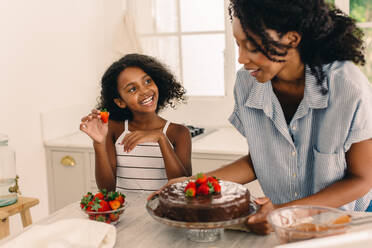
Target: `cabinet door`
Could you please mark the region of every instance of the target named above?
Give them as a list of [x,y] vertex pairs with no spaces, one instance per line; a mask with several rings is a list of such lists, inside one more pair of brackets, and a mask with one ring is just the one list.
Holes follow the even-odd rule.
[[97,192],[98,192],[98,188],[96,184],[95,175],[95,153],[93,152],[94,153],[89,153],[89,172],[90,176],[89,181],[89,190],[94,193]]
[[[53,192],[54,204],[54,210],[57,210],[69,204],[80,200],[82,196],[85,192],[86,178],[84,166],[84,153],[80,152],[67,152],[53,151],[52,154],[52,178],[54,186]],[[74,160],[74,165],[63,165],[61,160],[66,159],[66,155],[70,157]]]

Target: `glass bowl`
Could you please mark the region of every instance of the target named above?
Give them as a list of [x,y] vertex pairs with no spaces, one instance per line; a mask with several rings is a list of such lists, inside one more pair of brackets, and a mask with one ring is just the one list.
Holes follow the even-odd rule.
[[82,209],[83,212],[87,215],[89,219],[115,225],[119,222],[120,218],[124,212],[125,208],[126,208],[127,204],[125,201],[124,204],[122,207],[115,210],[105,211],[104,212],[88,211]]
[[350,226],[351,216],[345,212],[338,209],[319,206],[311,206],[295,206],[280,208],[273,211],[269,214],[267,218],[274,230],[278,239],[282,243],[286,243],[322,237],[345,233]]

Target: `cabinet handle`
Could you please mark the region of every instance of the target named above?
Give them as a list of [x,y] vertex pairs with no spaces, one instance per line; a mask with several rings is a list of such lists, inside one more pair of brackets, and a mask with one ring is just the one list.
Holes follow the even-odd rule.
[[66,155],[68,156],[65,156],[62,158],[60,163],[65,166],[71,166],[71,167],[76,165],[76,163],[74,159],[73,158],[73,157]]

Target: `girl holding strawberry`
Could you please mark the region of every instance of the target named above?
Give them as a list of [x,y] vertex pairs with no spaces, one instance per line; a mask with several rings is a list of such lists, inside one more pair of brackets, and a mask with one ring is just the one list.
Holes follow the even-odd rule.
[[98,189],[116,190],[135,190],[156,191],[170,179],[178,177],[191,175],[191,139],[189,131],[185,126],[169,122],[158,115],[159,111],[168,105],[173,107],[175,103],[184,100],[185,89],[176,81],[174,76],[159,62],[153,57],[137,54],[128,54],[112,64],[103,75],[101,84],[102,88],[98,109],[104,109],[108,111],[92,110],[90,114],[81,119],[80,129],[92,138],[95,152],[95,172]]

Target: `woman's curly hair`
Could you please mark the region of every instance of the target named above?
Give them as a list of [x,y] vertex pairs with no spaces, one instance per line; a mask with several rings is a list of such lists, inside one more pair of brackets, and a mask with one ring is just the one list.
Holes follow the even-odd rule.
[[128,54],[112,64],[104,74],[101,80],[101,95],[98,101],[97,109],[106,109],[110,114],[109,118],[113,120],[120,121],[128,119],[132,119],[132,112],[127,108],[122,109],[117,106],[114,101],[115,98],[120,98],[117,87],[117,82],[119,74],[125,69],[129,67],[136,67],[140,68],[152,78],[158,88],[159,96],[156,113],[168,105],[174,108],[176,103],[185,101],[185,90],[166,66],[151,56],[139,54]]
[[[286,46],[275,41],[271,38],[265,30],[272,29],[276,31],[279,35],[283,35],[290,31],[297,31],[302,37],[298,49],[302,62],[310,67],[311,73],[315,76],[323,94],[327,94],[327,88],[322,84],[326,76],[321,66],[337,61],[350,60],[357,64],[365,65],[365,58],[363,52],[363,32],[356,25],[355,21],[340,10],[332,5],[326,3],[322,0],[230,0],[229,10],[230,18],[237,17],[240,21],[243,29],[248,39],[254,43],[259,51],[272,61],[281,62],[285,61],[271,57],[273,56],[285,56],[290,46]],[[249,30],[256,34],[261,38],[262,46],[259,46],[256,41],[249,37],[247,30]]]

